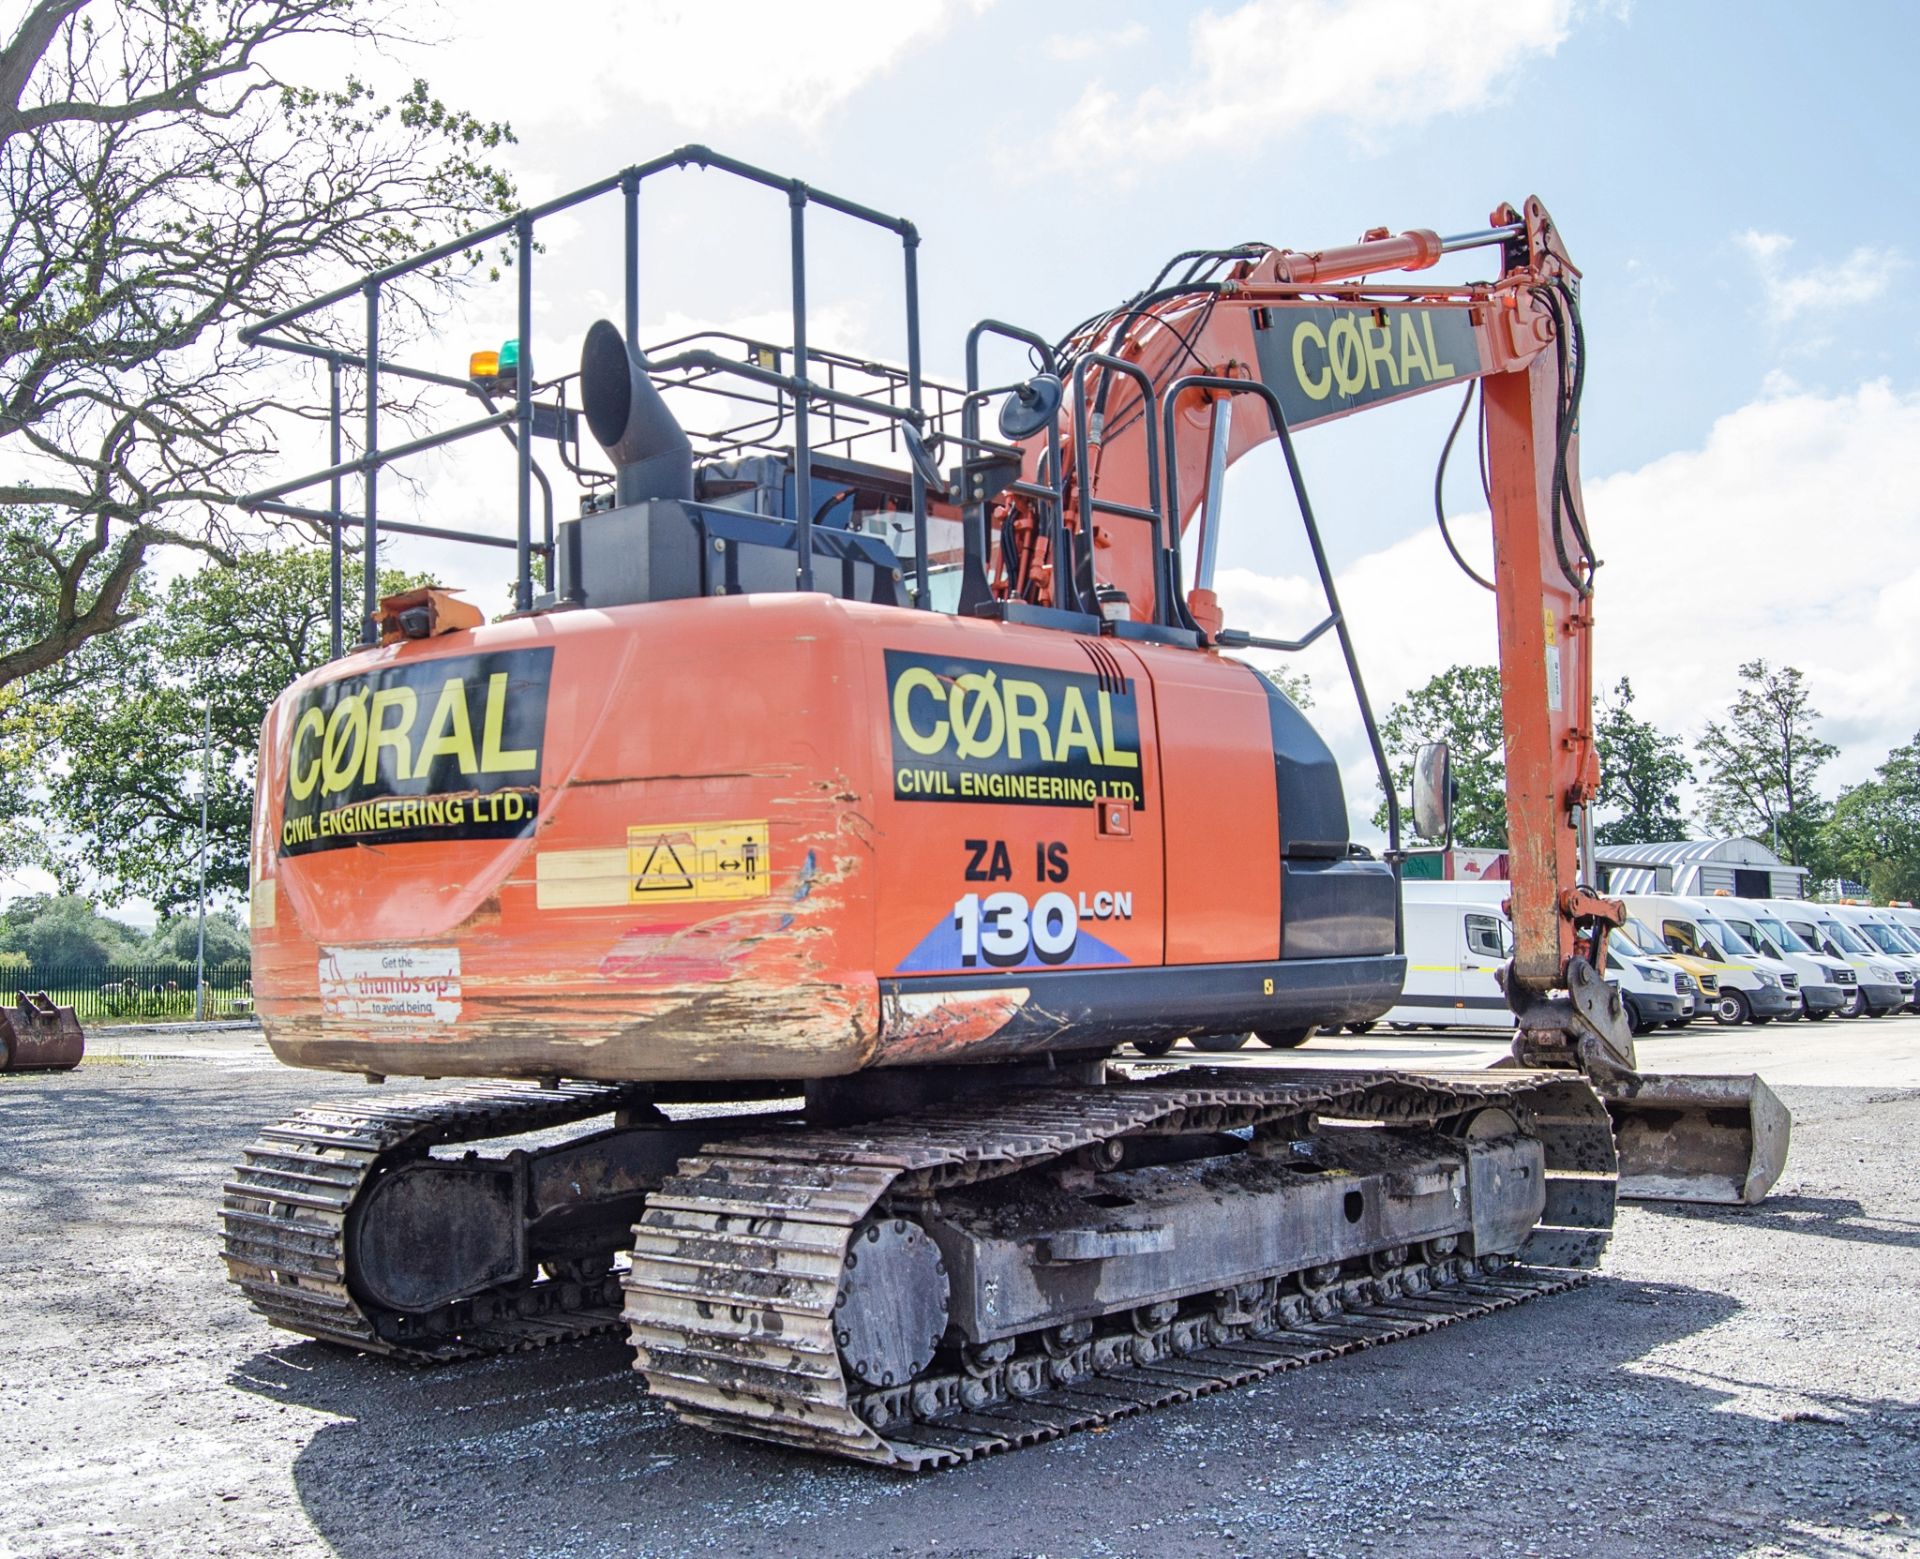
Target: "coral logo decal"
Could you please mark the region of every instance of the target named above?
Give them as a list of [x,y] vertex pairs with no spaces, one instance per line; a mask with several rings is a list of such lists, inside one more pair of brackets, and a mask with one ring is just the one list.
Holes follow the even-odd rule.
[[1378,315],[1366,307],[1300,307],[1272,309],[1270,326],[1254,333],[1261,380],[1277,394],[1289,426],[1297,426],[1481,372],[1480,352],[1474,328],[1465,309],[1416,309]]
[[384,844],[443,839],[510,838],[530,833],[537,815],[552,648],[541,648],[402,662],[314,687],[302,695],[293,716],[279,853],[289,856],[361,843]]
[[982,801],[1071,807],[1113,798],[1139,803],[1144,797],[1138,709],[1130,681],[1118,685],[1090,674],[889,650],[885,652],[896,799],[916,801]]

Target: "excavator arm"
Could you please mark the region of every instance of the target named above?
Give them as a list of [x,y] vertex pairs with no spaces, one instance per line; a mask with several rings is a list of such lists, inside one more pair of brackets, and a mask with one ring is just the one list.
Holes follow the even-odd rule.
[[[1267,440],[1396,400],[1479,381],[1494,559],[1490,587],[1497,613],[1515,954],[1504,975],[1520,1063],[1578,1065],[1610,1100],[1625,1157],[1623,1188],[1692,1199],[1757,1201],[1780,1172],[1788,1117],[1758,1078],[1656,1079],[1639,1074],[1623,1005],[1604,977],[1608,933],[1624,910],[1596,892],[1590,817],[1601,779],[1593,727],[1594,550],[1580,497],[1578,411],[1585,366],[1577,272],[1544,205],[1498,206],[1487,229],[1447,239],[1430,230],[1370,232],[1357,244],[1307,253],[1256,245],[1180,256],[1145,293],[1075,329],[1048,361],[1054,376],[1024,388],[1009,431],[1024,435],[1022,479],[985,511],[983,531],[1001,541],[990,591],[1044,605],[1109,613],[1123,592],[1127,617],[1227,643],[1213,585],[1226,468]],[[1470,247],[1499,251],[1498,280],[1461,285],[1402,279]]]

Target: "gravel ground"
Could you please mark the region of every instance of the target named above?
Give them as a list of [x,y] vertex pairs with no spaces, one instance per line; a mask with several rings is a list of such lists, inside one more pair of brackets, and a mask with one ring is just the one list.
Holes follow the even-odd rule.
[[[366,1097],[361,1082],[273,1068],[251,1037],[225,1036],[104,1055],[73,1074],[0,1080],[0,1559],[47,1555],[416,1555],[923,1554],[997,1556],[1320,1554],[1920,1554],[1920,1089],[1887,1083],[1781,1089],[1797,1118],[1792,1161],[1773,1199],[1757,1210],[1626,1208],[1603,1274],[1580,1291],[1047,1446],[921,1479],[824,1462],[684,1430],[647,1397],[616,1340],[417,1373],[272,1333],[224,1283],[215,1234],[220,1180],[257,1125],[324,1096]],[[1844,1029],[1818,1041],[1836,1057],[1852,1042]]]

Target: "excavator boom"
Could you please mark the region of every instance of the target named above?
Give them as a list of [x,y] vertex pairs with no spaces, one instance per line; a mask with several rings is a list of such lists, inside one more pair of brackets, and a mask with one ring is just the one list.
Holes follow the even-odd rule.
[[[1601,776],[1593,727],[1594,590],[1598,561],[1580,495],[1578,415],[1586,363],[1576,270],[1543,203],[1496,207],[1487,229],[1447,239],[1425,228],[1306,254],[1254,246],[1230,253],[1224,279],[1161,288],[1081,327],[1065,346],[1076,423],[1064,473],[1079,577],[1044,571],[1055,604],[1110,583],[1125,589],[1135,618],[1194,624],[1222,644],[1258,643],[1225,627],[1212,587],[1227,466],[1253,448],[1278,436],[1304,503],[1291,432],[1448,385],[1479,382],[1493,545],[1492,592],[1498,627],[1514,954],[1503,980],[1517,1023],[1515,1058],[1524,1064],[1577,1064],[1605,1095],[1621,1127],[1624,1194],[1712,1201],[1758,1201],[1783,1169],[1790,1120],[1756,1078],[1664,1078],[1638,1073],[1622,1004],[1605,982],[1607,932],[1625,918],[1620,904],[1597,893],[1591,822]],[[1465,285],[1380,283],[1383,273],[1425,271],[1450,252],[1497,247],[1503,264],[1497,281]],[[1181,532],[1198,526],[1196,583],[1184,600],[1163,598],[1180,575]],[[1125,521],[1152,504],[1162,465],[1170,534],[1164,541]],[[1054,453],[1037,438],[1026,445],[1029,477],[1043,476]],[[1235,408],[1256,383],[1270,392],[1275,416]],[[1165,397],[1164,433],[1156,446],[1148,385]]]

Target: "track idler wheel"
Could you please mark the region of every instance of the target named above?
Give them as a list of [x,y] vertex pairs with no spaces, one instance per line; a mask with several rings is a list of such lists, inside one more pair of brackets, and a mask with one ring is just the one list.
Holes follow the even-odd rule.
[[951,1293],[946,1267],[933,1240],[919,1224],[899,1217],[872,1220],[857,1231],[845,1257],[833,1318],[834,1338],[849,1374],[874,1387],[905,1385],[931,1364],[947,1326]]

